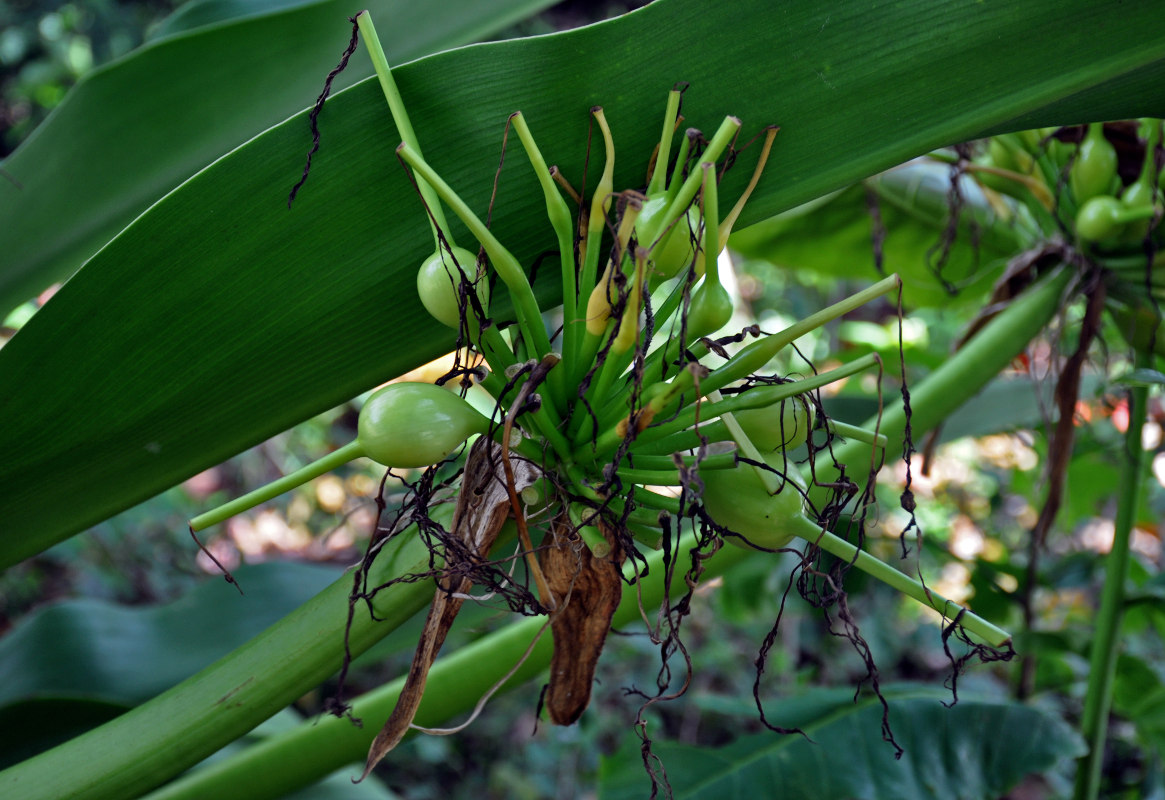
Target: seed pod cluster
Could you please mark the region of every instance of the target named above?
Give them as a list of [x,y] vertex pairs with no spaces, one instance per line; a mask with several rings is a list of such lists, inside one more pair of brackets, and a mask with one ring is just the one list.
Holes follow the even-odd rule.
[[[809,431],[832,437],[842,428],[822,414],[815,394],[831,383],[879,367],[875,356],[863,356],[828,371],[795,380],[773,371],[797,338],[900,287],[894,275],[781,331],[766,334],[753,327],[716,341],[737,305],[721,276],[720,254],[749,196],[758,184],[777,134],[775,125],[760,129],[756,150],[735,147],[744,123],[729,115],[708,135],[690,127],[671,159],[682,91],[668,93],[659,146],[643,187],[614,187],[615,137],[600,106],[589,110],[601,140],[602,170],[598,180],[549,167],[522,113],[508,120],[535,174],[546,205],[550,240],[557,243],[563,303],[554,325],[534,295],[526,268],[425,158],[378,45],[370,51],[402,138],[396,154],[411,173],[437,245],[418,273],[418,294],[430,314],[457,332],[463,345],[453,375],[473,374],[495,404],[489,420],[449,389],[414,383],[393,384],[370,397],[360,415],[358,440],[312,470],[314,474],[345,457],[367,456],[394,468],[419,468],[440,463],[476,435],[458,508],[470,508],[490,486],[492,501],[488,544],[468,528],[446,532],[441,587],[409,678],[409,705],[395,713],[370,753],[365,773],[406,733],[429,667],[451,620],[450,585],[462,596],[486,570],[483,562],[506,513],[513,519],[533,588],[495,582],[513,606],[550,616],[555,645],[546,705],[552,722],[569,725],[586,709],[599,656],[624,584],[639,580],[644,548],[659,548],[678,524],[701,534],[706,548],[721,540],[772,551],[800,537],[869,569],[887,569],[908,587],[912,580],[870,558],[855,558],[852,546],[818,525],[799,466],[815,457]],[[752,178],[731,209],[720,209],[720,182],[725,170],[755,153]],[[479,246],[478,255],[453,243],[444,213],[455,215]],[[885,437],[848,426],[845,434],[885,447]],[[509,299],[503,319],[487,288],[491,283]],[[918,599],[943,609],[945,600],[915,584]],[[365,12],[355,22],[366,39],[376,36]],[[196,519],[199,528],[225,518],[221,512]],[[581,197],[573,185],[594,186],[590,198]],[[254,501],[274,496],[270,488],[247,497]],[[224,508],[237,514],[245,498]]]
[[[1107,285],[1105,304],[1118,330],[1135,349],[1161,349],[1165,336],[1159,310],[1165,298],[1162,251],[1165,246],[1165,193],[1161,192],[1165,166],[1161,119],[1148,118],[998,135],[989,141],[986,154],[969,168],[1001,214],[1016,221],[1021,247],[1035,253],[1055,241],[1056,247],[1069,249],[1073,263],[1085,265]],[[1006,203],[997,198],[996,192],[1009,197]]]

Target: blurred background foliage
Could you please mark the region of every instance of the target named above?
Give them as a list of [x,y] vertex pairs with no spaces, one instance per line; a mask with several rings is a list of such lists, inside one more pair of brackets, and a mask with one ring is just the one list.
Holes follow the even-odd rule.
[[182,4],[182,0],[148,0],[144,2],[121,2],[117,0],[87,0],[65,3],[30,0],[5,0],[0,6],[0,156],[5,158],[52,110],[81,75],[132,50],[146,40],[152,28]]
[[[196,554],[184,526],[192,515],[284,474],[355,437],[356,403],[326,413],[0,575],[0,731],[15,729],[2,721],[40,718],[46,724],[0,744],[0,768],[118,713],[218,657],[296,605],[359,558],[375,523],[373,498],[383,474],[367,461],[356,462],[224,525],[206,544],[240,578],[267,613],[252,613],[227,627],[233,597],[207,558]],[[1057,328],[947,425],[925,464],[921,455],[911,464],[920,522],[927,535],[919,567],[936,589],[1006,627],[1019,628],[1029,535],[1044,488],[1050,404],[1049,366],[1084,312],[1071,305]],[[380,797],[586,797],[638,754],[626,757],[637,701],[618,689],[653,684],[659,661],[655,646],[640,635],[610,637],[591,710],[572,728],[536,724],[535,694],[500,695],[476,724],[455,737],[414,737],[400,747],[387,785],[360,788]],[[652,708],[652,737],[661,742],[716,747],[762,731],[751,695],[756,650],[780,613],[782,630],[758,689],[770,719],[781,725],[786,700],[811,687],[855,685],[866,669],[847,642],[826,632],[820,614],[787,589],[789,570],[753,557],[701,589],[684,639],[693,655],[692,686],[681,701]],[[1019,651],[1037,657],[1033,694],[1039,706],[1073,723],[1080,715],[1093,610],[1112,530],[1120,439],[1129,412],[1108,377],[1122,370],[1120,337],[1108,328],[1084,379],[1067,498],[1038,574],[1035,632],[1017,642]],[[60,4],[6,0],[0,9],[0,157],[9,154],[53,108],[80,75],[139,46],[179,3],[102,0]],[[1105,778],[1105,797],[1165,797],[1165,669],[1161,521],[1165,516],[1164,410],[1158,397],[1151,407],[1145,442],[1156,451],[1134,540],[1134,600],[1129,610]],[[738,290],[752,317],[769,330],[847,295],[876,276],[869,217],[853,211],[868,204],[869,185],[850,188],[810,208],[796,210],[738,236]],[[1013,254],[1014,241],[962,237],[945,267],[951,293],[938,282],[917,281],[901,333],[908,377],[914,382],[946,359]],[[860,597],[859,621],[885,683],[941,685],[950,670],[932,620],[915,604],[851,571],[847,590]],[[818,336],[803,352],[820,368],[876,350],[892,375],[898,370],[899,332],[895,307],[883,301]],[[927,231],[889,204],[882,204],[886,261],[926,274],[945,218],[940,208]],[[346,690],[352,694],[372,688],[407,670],[421,621],[415,619],[360,658]],[[564,2],[497,38],[561,29],[626,11],[630,4]],[[905,519],[896,509],[905,467],[897,463],[895,477],[879,488],[882,518],[868,547],[885,560],[895,559]],[[959,685],[971,696],[1004,698],[1016,692],[1019,664],[975,667]],[[849,380],[827,403],[838,418],[858,422],[877,406],[877,381]],[[1011,797],[1054,797],[1069,791],[1072,762],[1063,760],[1026,781]],[[452,650],[501,624],[503,611],[468,606],[444,648]],[[319,713],[335,685],[306,694],[287,714],[307,718]],[[56,724],[49,708],[58,697],[84,698],[88,712]],[[110,631],[120,631],[127,658],[113,661],[101,644]],[[935,180],[935,174],[891,173],[878,181]],[[197,619],[219,622],[199,634]],[[41,661],[22,660],[33,649]]]

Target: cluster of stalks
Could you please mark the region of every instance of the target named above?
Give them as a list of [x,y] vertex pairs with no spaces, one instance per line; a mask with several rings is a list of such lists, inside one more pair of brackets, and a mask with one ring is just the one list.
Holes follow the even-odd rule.
[[[357,441],[315,465],[192,521],[197,531],[353,457],[365,454],[392,468],[430,466],[412,485],[408,500],[374,536],[354,585],[353,608],[386,587],[366,585],[367,568],[388,539],[406,534],[426,537],[432,557],[428,576],[438,588],[400,701],[370,749],[365,776],[411,728],[428,673],[455,615],[474,587],[500,597],[517,613],[547,616],[555,647],[542,705],[554,724],[573,724],[588,706],[597,663],[625,586],[636,587],[648,573],[648,552],[662,549],[669,582],[683,553],[690,557],[686,595],[659,608],[650,631],[666,659],[677,653],[688,658],[678,633],[704,562],[726,542],[770,553],[804,543],[802,592],[824,608],[841,605],[846,634],[874,668],[845,604],[841,575],[855,565],[934,609],[950,622],[944,636],[957,635],[981,655],[1009,646],[1010,635],[862,551],[860,544],[885,435],[831,419],[822,406],[820,389],[882,365],[874,355],[829,370],[792,378],[772,370],[797,338],[901,286],[893,275],[774,334],[752,327],[724,336],[735,304],[722,279],[720,254],[769,157],[778,128],[764,128],[751,182],[725,214],[717,196],[721,177],[746,149],[735,147],[742,121],[727,116],[709,137],[692,127],[678,137],[682,88],[669,92],[658,146],[642,189],[618,191],[614,185],[615,136],[599,106],[589,112],[602,147],[603,170],[588,193],[586,175],[568,176],[548,165],[520,111],[508,119],[539,181],[560,264],[562,308],[554,317],[539,307],[525,268],[425,159],[367,13],[357,15],[345,62],[363,35],[401,139],[397,154],[417,190],[432,231],[435,251],[418,270],[418,294],[433,316],[456,330],[456,362],[442,388],[394,383],[368,401]],[[829,454],[840,437],[868,443],[876,454],[861,488]],[[443,485],[437,467],[471,438],[462,472]],[[463,399],[471,389],[490,394],[493,414],[480,417]],[[445,213],[451,212],[475,240],[476,251],[455,243]],[[438,513],[446,487],[454,492],[452,518]],[[513,317],[501,318],[492,311],[503,290]],[[675,694],[662,677],[652,702]],[[837,557],[830,568],[817,567],[824,552]]]

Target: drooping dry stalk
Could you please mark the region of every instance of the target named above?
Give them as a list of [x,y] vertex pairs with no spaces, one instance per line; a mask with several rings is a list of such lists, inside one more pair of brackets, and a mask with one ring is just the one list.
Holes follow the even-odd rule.
[[[516,459],[511,462],[513,487],[502,476],[500,447],[489,438],[483,436],[473,445],[467,458],[451,526],[452,538],[465,546],[460,554],[446,549],[446,563],[402,692],[390,717],[372,743],[361,780],[401,741],[411,725],[422,698],[429,670],[472,584],[471,569],[487,558],[510,512],[510,490],[520,491],[535,484],[541,474],[531,462]],[[471,563],[453,563],[456,558],[466,559]]]

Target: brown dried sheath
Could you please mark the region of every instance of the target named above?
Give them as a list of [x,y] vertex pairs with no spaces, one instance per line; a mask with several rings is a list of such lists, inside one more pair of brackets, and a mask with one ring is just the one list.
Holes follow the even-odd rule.
[[550,720],[556,725],[571,725],[578,719],[589,704],[596,667],[622,593],[622,575],[620,569],[624,556],[615,536],[604,524],[599,527],[611,549],[610,554],[601,558],[595,557],[566,519],[560,519],[555,526],[555,546],[542,551],[541,566],[560,609],[552,615],[553,653],[545,704]]
[[[465,594],[473,584],[469,577],[459,576],[448,565],[435,596],[404,686],[392,714],[372,743],[364,771],[357,781],[363,780],[380,761],[401,741],[411,725],[422,698],[429,670],[464,600],[450,593]],[[463,541],[480,559],[487,556],[510,512],[510,494],[502,475],[500,446],[483,436],[473,445],[467,458],[451,526],[452,533]],[[514,461],[514,491],[519,492],[538,481],[539,471],[527,461]]]

